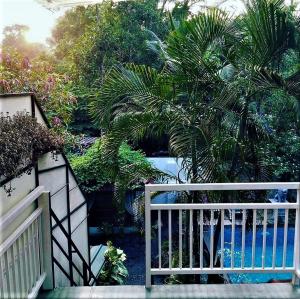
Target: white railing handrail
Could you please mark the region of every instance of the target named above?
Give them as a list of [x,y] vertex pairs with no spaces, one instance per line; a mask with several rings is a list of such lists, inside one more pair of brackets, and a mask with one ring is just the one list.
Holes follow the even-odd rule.
[[190,203],[180,204],[150,204],[151,210],[182,210],[186,209],[191,210],[209,210],[213,209],[217,210],[228,209],[280,209],[296,209],[299,205],[296,203],[273,203],[268,203],[209,203],[201,204],[203,203],[196,204]]
[[[300,275],[300,218],[300,182],[275,182],[270,183],[222,183],[200,184],[145,184],[145,234],[146,254],[145,258],[146,270],[146,287],[151,287],[151,275],[192,274],[258,273],[294,273],[293,280]],[[228,191],[251,190],[272,190],[279,189],[297,190],[297,198],[296,203],[282,202],[257,203],[246,200],[236,203],[176,203],[156,204],[151,202],[151,197],[154,192],[183,191]],[[219,211],[221,219],[220,246],[221,251],[220,266],[215,267],[213,252],[214,244],[213,239],[214,226],[216,222],[214,216],[214,211]],[[296,214],[295,221],[294,245],[293,266],[286,265],[287,253],[287,245],[289,221],[289,216],[294,210]],[[253,231],[250,251],[252,256],[251,267],[245,265],[246,224],[247,210],[251,210],[253,214],[252,227]],[[278,219],[280,210],[284,212],[282,266],[276,265],[277,235]],[[266,252],[268,217],[268,211],[272,212],[274,232],[274,238],[272,246],[272,267],[266,265]],[[231,226],[231,262],[229,266],[224,266],[224,256],[225,240],[224,231],[226,210],[231,212],[231,218],[228,218],[226,224]],[[152,267],[151,256],[151,242],[152,216],[157,217],[157,224],[155,228],[157,232],[158,267]],[[241,225],[242,230],[241,249],[242,254],[240,265],[235,265],[234,259],[235,241],[235,225]],[[255,259],[256,255],[256,225],[262,225],[263,235],[262,243],[261,265],[256,265]],[[203,265],[203,252],[204,224],[211,228],[206,233],[210,234],[209,255],[209,265]],[[182,264],[183,231],[188,234],[189,242],[187,255],[189,256],[189,267]],[[162,226],[169,234],[163,238],[168,241],[168,262],[162,267]],[[193,246],[194,238],[200,238],[200,267],[193,264]],[[178,240],[179,266],[172,264],[172,250],[173,237]],[[172,236],[172,222],[174,217],[178,217],[178,229]],[[235,215],[237,210],[242,210],[242,220],[237,223]],[[258,222],[257,215],[259,210],[263,211],[263,219]],[[195,224],[201,230],[194,236],[193,234]],[[185,210],[188,217],[183,227],[183,214]],[[193,215],[197,215],[197,225],[193,220]],[[162,212],[164,217],[165,224],[162,224]]]
[[43,209],[39,208],[33,212],[14,232],[0,245],[0,256],[17,240],[32,223],[41,215]]
[[[45,241],[50,240],[49,192],[42,186],[37,187],[0,218],[0,233],[7,229],[14,230],[0,245],[0,297],[11,298],[19,297],[26,298],[36,298],[40,289],[46,280],[51,280],[49,266],[45,264],[51,257],[51,243]],[[17,224],[13,227],[9,226],[11,224]],[[36,207],[34,204],[35,200],[37,203]],[[28,215],[29,211],[32,214]]]
[[227,191],[250,190],[261,190],[284,189],[288,189],[293,190],[300,189],[300,182],[266,182],[260,183],[257,182],[253,183],[224,183],[192,184],[188,183],[182,184],[145,184],[145,191],[155,192],[160,191]]
[[10,224],[15,221],[18,216],[35,201],[38,199],[45,190],[44,186],[38,186],[18,203],[12,208],[4,215],[0,218],[0,231],[2,231]]

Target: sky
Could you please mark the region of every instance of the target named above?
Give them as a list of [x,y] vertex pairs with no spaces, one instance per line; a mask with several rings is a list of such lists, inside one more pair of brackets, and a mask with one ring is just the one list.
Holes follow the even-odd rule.
[[[51,31],[58,17],[62,15],[65,12],[66,8],[62,8],[57,11],[51,11],[42,6],[37,0],[0,0],[0,43],[3,38],[3,34],[2,34],[4,27],[15,24],[27,25],[30,29],[26,36],[28,41],[33,42],[46,43],[47,38],[51,36]],[[233,14],[239,14],[243,9],[243,5],[241,5],[241,0],[228,0],[224,1],[220,0],[204,0],[203,2],[210,5],[222,2],[226,2],[220,7],[227,10]],[[286,0],[285,3],[290,3],[292,0]],[[300,0],[294,0],[294,2],[298,1]]]
[[[28,41],[33,42],[46,43],[46,39],[51,36],[51,31],[58,17],[62,15],[66,9],[61,9],[58,11],[51,11],[42,6],[37,0],[0,0],[0,43],[3,38],[3,29],[7,26],[15,24],[19,24],[26,25],[30,27],[30,29],[26,36]],[[203,1],[211,4],[217,2],[219,0],[207,0]],[[239,0],[226,0],[228,1],[237,3]]]
[[19,24],[26,25],[30,27],[30,29],[26,37],[28,41],[32,42],[36,42],[45,43],[47,38],[51,36],[51,30],[53,27],[57,18],[63,14],[64,10],[61,10],[53,12],[47,9],[40,4],[34,0],[0,0],[0,42],[3,38],[3,34],[2,34],[4,27],[15,24]]

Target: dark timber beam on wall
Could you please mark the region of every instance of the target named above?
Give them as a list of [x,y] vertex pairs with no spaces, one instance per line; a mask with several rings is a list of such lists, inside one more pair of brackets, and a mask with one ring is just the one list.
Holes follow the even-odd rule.
[[73,276],[72,256],[73,255],[72,250],[72,245],[70,240],[71,238],[72,233],[71,230],[71,222],[70,203],[69,184],[69,169],[67,165],[65,169],[66,175],[66,191],[67,209],[67,215],[68,229],[68,233],[70,237],[69,239],[68,237],[68,244],[69,262],[69,266],[71,285],[72,286],[74,285]]
[[[69,212],[67,216],[65,216],[61,221],[65,221],[68,217],[70,222],[70,216],[86,204],[88,203],[85,197],[85,193],[82,189],[70,164],[65,154],[62,152],[61,154],[65,162],[65,164],[57,166],[53,168],[38,170],[38,166],[36,169],[36,173],[35,182],[38,187],[39,183],[39,174],[59,168],[65,166],[67,170],[66,172],[72,174],[77,185],[70,190],[68,186],[68,201],[70,201],[69,192],[74,189],[78,187],[84,198],[85,202],[81,204],[77,207],[70,213],[70,206],[68,203],[68,208]],[[43,120],[48,128],[52,128],[47,118],[44,113],[42,108],[34,93],[30,92],[26,92],[24,93],[12,93],[0,94],[0,97],[6,98],[23,97],[27,96],[30,97],[31,103],[31,111],[32,117],[36,117],[36,110],[38,110]],[[0,182],[0,187],[1,187],[16,177],[10,177]],[[88,252],[88,262],[90,262],[90,247],[88,233],[88,224],[87,226],[87,230]],[[32,165],[30,165],[22,169],[21,169],[17,177],[25,173]],[[53,272],[53,280],[55,283],[54,276],[54,270]],[[51,196],[49,199],[51,207]],[[53,269],[54,269],[54,263],[52,263]],[[57,226],[55,224],[54,228]],[[69,182],[69,177],[68,180]],[[88,218],[87,221],[88,223]]]
[[[84,202],[82,203],[70,212],[70,216],[71,216],[81,208],[85,205],[86,205],[86,202]],[[65,216],[61,219],[59,220],[61,224],[62,223],[68,218],[68,215]],[[54,230],[58,225],[59,224],[55,224],[52,228]]]
[[65,164],[61,164],[63,165],[60,165],[44,169],[39,170],[39,174],[40,174],[52,171],[53,170],[59,169],[68,166]]
[[[52,268],[53,284],[54,288],[56,287],[55,280],[54,263],[54,256],[53,241],[52,237],[53,239],[52,221],[52,217],[50,216],[51,235],[51,252]],[[49,200],[49,204],[50,214],[51,215],[52,208],[51,205],[51,194],[48,199]]]

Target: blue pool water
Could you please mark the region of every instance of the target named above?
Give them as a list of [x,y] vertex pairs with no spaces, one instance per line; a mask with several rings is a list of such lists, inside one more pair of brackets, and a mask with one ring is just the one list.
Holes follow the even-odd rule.
[[[229,277],[233,283],[247,283],[266,282],[272,279],[291,279],[292,274],[286,273],[282,274],[272,273],[262,274],[254,273],[252,274],[230,274]],[[267,228],[266,237],[266,246],[265,267],[272,267],[273,245],[273,235],[274,231],[273,226]],[[224,246],[224,267],[230,267],[231,263],[231,258],[230,254],[231,250],[231,226],[225,226],[224,233],[225,233]],[[263,232],[262,226],[257,226],[256,239],[256,243],[255,266],[261,267],[262,263]],[[293,264],[294,238],[294,228],[290,227],[288,230],[287,239],[287,249],[286,266],[290,268]],[[283,247],[284,231],[283,227],[278,227],[277,234],[276,266],[282,266],[283,256]],[[242,231],[240,226],[236,226],[235,239],[235,259],[234,257],[235,266],[238,267],[241,265],[241,255]],[[245,255],[244,259],[245,267],[251,267],[252,259],[252,231],[247,231],[245,238]]]

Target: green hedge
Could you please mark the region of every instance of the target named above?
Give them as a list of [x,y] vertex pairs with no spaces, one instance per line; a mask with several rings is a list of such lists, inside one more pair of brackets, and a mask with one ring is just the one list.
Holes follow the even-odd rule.
[[71,165],[84,191],[89,192],[97,191],[106,184],[123,183],[128,185],[127,188],[132,188],[146,180],[156,176],[160,173],[153,167],[142,152],[133,150],[128,144],[124,143],[120,147],[117,161],[115,160],[109,159],[103,155],[103,146],[101,140],[99,139],[82,155],[72,155],[70,158]]

